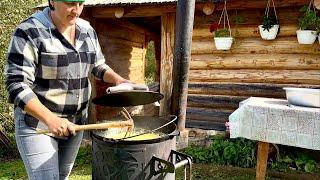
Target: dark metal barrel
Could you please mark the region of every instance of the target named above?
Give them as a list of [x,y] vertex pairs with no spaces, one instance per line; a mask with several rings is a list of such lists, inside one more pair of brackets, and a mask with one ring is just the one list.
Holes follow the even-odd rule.
[[[153,156],[166,160],[169,160],[170,151],[176,149],[176,136],[179,134],[174,123],[172,123],[158,131],[164,134],[158,138],[149,140],[135,141],[124,140],[122,141],[116,141],[108,139],[94,132],[91,134],[92,138],[93,156],[93,170],[92,175],[94,180],[107,179],[116,180],[152,179],[158,179],[166,175],[164,174],[153,174],[151,169],[152,163],[151,161]],[[141,116],[139,117],[132,117],[135,123],[135,127],[144,128],[150,130],[160,126],[168,122],[177,116],[159,117],[149,117]]]

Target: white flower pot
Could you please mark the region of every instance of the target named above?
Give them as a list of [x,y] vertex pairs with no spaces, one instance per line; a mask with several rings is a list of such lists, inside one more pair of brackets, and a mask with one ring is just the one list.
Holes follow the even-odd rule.
[[317,37],[316,31],[306,30],[298,30],[296,31],[297,35],[297,39],[299,44],[313,44],[315,41]]
[[320,33],[318,36],[318,41],[320,45]]
[[272,40],[276,38],[278,32],[279,26],[280,25],[273,25],[273,27],[269,29],[269,32],[266,28],[265,31],[263,27],[262,26],[264,25],[260,25],[258,26],[260,34],[262,39],[267,40]]
[[217,50],[228,50],[230,49],[233,42],[233,38],[231,37],[214,37],[214,39],[215,45]]

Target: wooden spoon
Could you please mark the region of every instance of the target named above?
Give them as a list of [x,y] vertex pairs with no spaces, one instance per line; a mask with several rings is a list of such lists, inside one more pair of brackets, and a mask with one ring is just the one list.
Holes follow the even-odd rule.
[[[110,128],[114,128],[129,127],[133,126],[133,121],[131,120],[128,120],[124,121],[114,122],[100,123],[96,124],[80,125],[76,125],[75,127],[75,131],[90,130],[105,130]],[[53,133],[49,130],[38,130],[37,129],[36,134],[42,134]]]

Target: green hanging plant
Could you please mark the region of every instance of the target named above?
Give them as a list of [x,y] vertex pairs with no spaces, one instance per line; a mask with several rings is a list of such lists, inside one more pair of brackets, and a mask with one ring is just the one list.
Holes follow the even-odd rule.
[[263,30],[267,30],[269,32],[271,28],[275,25],[278,25],[279,24],[277,18],[274,16],[270,16],[266,15],[263,17],[262,26]]

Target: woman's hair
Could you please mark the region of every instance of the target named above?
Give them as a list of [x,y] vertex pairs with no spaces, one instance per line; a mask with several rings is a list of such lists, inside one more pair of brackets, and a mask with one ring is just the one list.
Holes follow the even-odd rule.
[[48,0],[48,2],[50,10],[53,10],[51,11],[55,10],[55,9],[50,2],[52,0]]

